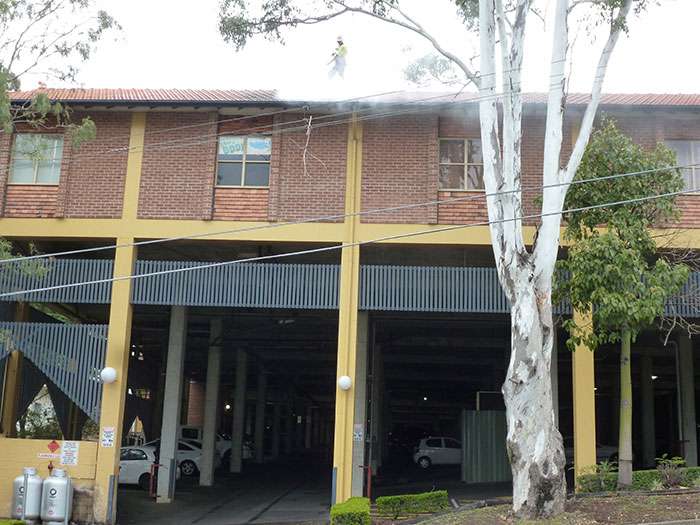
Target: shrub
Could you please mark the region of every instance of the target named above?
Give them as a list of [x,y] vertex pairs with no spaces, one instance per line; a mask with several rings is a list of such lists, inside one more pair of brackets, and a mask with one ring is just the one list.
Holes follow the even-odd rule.
[[437,512],[449,508],[449,500],[447,491],[442,490],[416,494],[411,494],[395,496],[386,496],[377,498],[376,503],[378,513],[395,519],[402,515]]
[[[598,492],[615,491],[617,484],[617,473],[608,473],[604,475],[600,475],[596,473],[589,473],[579,476],[577,480],[578,488],[579,492]],[[659,483],[666,485],[659,470],[639,470],[633,472],[633,478],[631,490],[650,490]],[[700,467],[679,467],[678,472],[680,481],[674,486],[679,486],[694,487],[700,480]]]
[[370,516],[370,504],[368,498],[360,497],[353,497],[346,501],[335,505],[331,508],[330,517],[330,521],[331,525],[370,525],[371,521]]
[[667,488],[676,487],[682,485],[685,477],[682,468],[685,464],[685,460],[681,457],[677,457],[668,458],[667,454],[663,454],[661,458],[657,458],[657,471],[659,472],[661,483]]
[[11,519],[9,520],[0,519],[0,525],[24,525],[25,523],[24,521]]

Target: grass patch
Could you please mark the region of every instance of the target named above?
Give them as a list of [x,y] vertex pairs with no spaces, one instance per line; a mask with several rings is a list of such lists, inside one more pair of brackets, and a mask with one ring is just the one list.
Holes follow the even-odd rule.
[[696,493],[647,496],[643,495],[634,495],[580,498],[567,502],[566,512],[554,518],[546,520],[516,520],[511,514],[510,505],[501,505],[471,510],[458,510],[422,521],[420,525],[573,525],[628,524],[650,523],[660,521],[697,519],[700,515],[700,499]]

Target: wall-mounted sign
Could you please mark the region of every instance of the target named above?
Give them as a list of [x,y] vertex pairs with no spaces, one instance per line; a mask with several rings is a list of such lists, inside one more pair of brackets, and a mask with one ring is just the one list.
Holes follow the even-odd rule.
[[101,438],[101,447],[106,448],[113,448],[115,440],[115,427],[102,427]]

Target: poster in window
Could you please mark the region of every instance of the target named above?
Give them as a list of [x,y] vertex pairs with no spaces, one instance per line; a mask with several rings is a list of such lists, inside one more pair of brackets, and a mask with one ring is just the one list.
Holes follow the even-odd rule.
[[271,152],[271,142],[270,138],[262,137],[249,137],[247,143],[247,155],[265,156],[269,156]]
[[242,156],[244,148],[244,138],[235,136],[222,136],[219,140],[219,155],[229,155]]

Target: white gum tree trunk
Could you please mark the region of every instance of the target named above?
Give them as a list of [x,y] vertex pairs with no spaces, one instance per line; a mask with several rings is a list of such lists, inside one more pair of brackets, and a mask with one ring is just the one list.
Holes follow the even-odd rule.
[[[555,423],[552,397],[550,368],[554,334],[551,302],[552,280],[559,247],[561,215],[566,194],[566,185],[544,189],[542,196],[542,217],[535,244],[530,249],[525,245],[522,229],[521,173],[522,101],[520,82],[526,22],[531,0],[518,0],[514,8],[505,14],[502,0],[480,0],[480,28],[481,74],[479,79],[481,136],[484,159],[484,174],[493,250],[500,282],[510,302],[511,310],[511,355],[507,375],[502,388],[508,425],[507,446],[513,477],[513,508],[517,516],[527,518],[548,517],[563,511],[566,497],[565,460],[562,439]],[[592,129],[608,61],[620,32],[613,24],[599,61],[591,95],[572,154],[565,166],[561,166],[565,88],[565,67],[568,48],[568,17],[571,7],[569,0],[556,0],[555,17],[546,123],[542,182],[544,186],[570,183],[576,172]],[[496,62],[497,46],[499,50],[504,89],[501,98],[503,144],[499,139],[499,118],[496,88]],[[627,0],[616,16],[626,18],[633,0]]]

